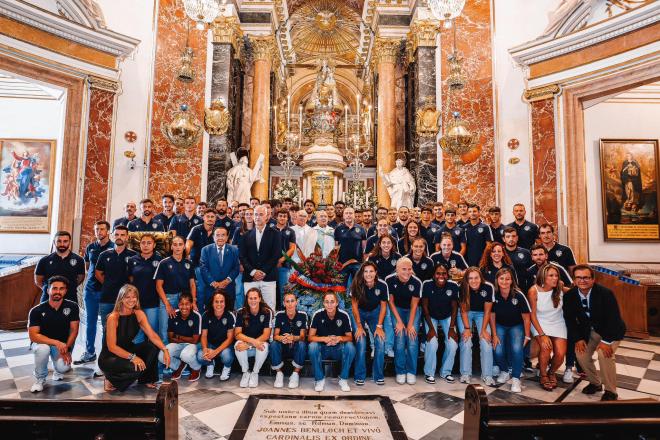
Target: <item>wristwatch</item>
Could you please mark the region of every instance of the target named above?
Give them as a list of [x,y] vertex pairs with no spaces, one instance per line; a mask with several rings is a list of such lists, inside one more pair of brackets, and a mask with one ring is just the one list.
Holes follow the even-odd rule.
[[128,358],[129,361],[132,361],[136,356],[136,354],[135,353],[131,353]]
[[383,325],[381,324],[377,324],[377,326],[375,327],[379,328],[383,328]]

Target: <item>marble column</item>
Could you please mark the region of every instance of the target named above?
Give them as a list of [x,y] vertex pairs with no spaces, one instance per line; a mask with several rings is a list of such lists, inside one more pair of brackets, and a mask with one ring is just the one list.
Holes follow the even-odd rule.
[[[414,115],[419,111],[436,111],[436,41],[439,25],[435,20],[420,20],[412,23],[408,37],[415,62],[413,99]],[[419,131],[413,129],[413,149],[416,157],[414,173],[417,181],[417,200],[416,205],[420,206],[437,201],[438,193],[437,168],[437,148],[436,138],[437,132]]]
[[262,200],[269,198],[269,167],[270,123],[270,74],[275,48],[273,36],[266,36],[262,37],[250,37],[253,53],[254,66],[251,122],[249,163],[250,167],[254,166],[260,154],[264,155],[263,170],[263,182],[257,181],[252,188],[252,195]]
[[87,140],[84,171],[85,175],[83,193],[80,244],[80,250],[84,250],[87,244],[94,240],[93,227],[95,222],[107,218],[109,186],[109,176],[112,148],[112,132],[115,101],[119,84],[93,77],[89,77],[87,81],[89,88],[89,108],[87,128]]
[[[382,168],[384,173],[391,171],[394,167],[396,144],[395,72],[395,68],[401,42],[395,38],[376,38],[374,49],[374,59],[378,76],[378,121],[376,154],[378,166]],[[377,196],[379,205],[389,207],[391,201],[386,187],[381,177],[377,173]]]
[[213,206],[218,199],[225,198],[227,194],[226,183],[226,172],[232,167],[230,153],[236,151],[240,143],[239,131],[240,119],[234,116],[240,116],[242,107],[241,96],[242,83],[240,79],[241,66],[238,57],[240,53],[242,41],[242,33],[235,17],[226,17],[222,16],[213,23],[213,53],[211,79],[211,100],[219,100],[223,101],[230,116],[231,121],[226,133],[218,135],[209,135],[209,142],[207,192],[206,200]]

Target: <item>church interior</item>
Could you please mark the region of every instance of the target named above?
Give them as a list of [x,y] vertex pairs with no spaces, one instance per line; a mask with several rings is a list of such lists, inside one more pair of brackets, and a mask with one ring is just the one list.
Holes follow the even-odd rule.
[[[506,227],[517,223],[516,206],[524,206],[523,224],[551,227],[556,242],[572,250],[575,265],[587,265],[597,284],[612,290],[626,329],[615,358],[617,406],[601,407],[600,396],[582,392],[590,383],[583,374],[563,383],[559,367],[557,388],[543,388],[543,375],[522,371],[522,393],[511,392],[508,384],[481,387],[478,400],[473,387],[459,381],[424,381],[421,343],[417,381],[395,384],[395,361],[385,355],[385,387],[372,382],[350,388],[356,399],[380,403],[389,421],[389,432],[354,438],[423,440],[484,437],[485,422],[469,412],[476,402],[490,406],[492,438],[502,438],[507,428],[496,428],[497,405],[521,405],[521,418],[544,419],[533,405],[551,402],[559,412],[568,403],[593,418],[609,413],[613,429],[637,425],[620,414],[649,414],[648,425],[660,429],[660,187],[660,0],[0,0],[0,301],[0,407],[15,405],[16,418],[67,413],[65,403],[95,402],[94,411],[118,422],[129,420],[113,402],[159,407],[161,399],[173,399],[175,420],[156,437],[193,439],[286,438],[253,431],[266,395],[277,394],[283,399],[340,399],[347,394],[330,378],[323,393],[314,391],[314,376],[304,366],[299,389],[274,389],[275,374],[267,362],[258,387],[243,387],[237,362],[229,380],[212,379],[165,381],[160,391],[135,385],[123,392],[109,391],[94,362],[76,365],[59,380],[46,379],[42,393],[33,393],[36,353],[28,313],[44,300],[38,262],[58,250],[59,230],[69,233],[70,249],[89,265],[86,249],[97,240],[98,222],[144,217],[145,199],[160,213],[169,194],[177,215],[184,215],[184,200],[195,199],[200,221],[223,201],[233,229],[246,225],[239,202],[257,215],[257,204],[289,200],[312,217],[338,203],[359,213],[372,212],[374,228],[379,207],[394,213],[393,227],[403,206],[419,217],[425,206],[440,221],[448,209],[469,226],[467,212],[476,206],[485,227],[504,236]],[[101,326],[88,343],[85,291],[90,278],[77,287],[81,330],[67,357],[84,358],[86,346],[106,347]],[[165,223],[154,241],[174,245],[173,227]],[[439,240],[428,239],[427,257],[441,250]],[[10,426],[13,417],[0,415],[0,426]],[[241,249],[241,277],[248,277]],[[483,341],[475,331],[474,352]],[[53,429],[49,434],[39,438],[61,438]],[[458,379],[459,353],[453,375]],[[501,222],[490,216],[501,211]],[[475,372],[481,359],[474,355]]]

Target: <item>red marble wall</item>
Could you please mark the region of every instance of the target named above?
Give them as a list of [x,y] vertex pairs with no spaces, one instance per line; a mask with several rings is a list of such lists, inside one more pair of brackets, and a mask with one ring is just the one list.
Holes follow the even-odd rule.
[[87,138],[87,147],[85,168],[84,193],[82,212],[80,246],[83,251],[87,244],[94,240],[93,225],[98,220],[106,219],[108,200],[108,182],[115,93],[108,91],[92,88],[91,92]]
[[[491,55],[492,51],[490,11],[490,0],[473,0],[466,3],[463,13],[457,20],[457,45],[459,56],[464,59],[463,66],[468,81],[464,89],[455,95],[450,107],[450,112],[459,111],[463,119],[469,122],[470,129],[479,133],[480,137],[478,145],[474,151],[462,157],[466,163],[456,167],[447,155],[443,155],[444,184],[444,200],[454,203],[464,199],[472,203],[478,203],[483,209],[496,204],[496,170],[494,148],[494,127],[492,69]],[[442,71],[443,89],[442,87],[443,106],[447,103],[447,88],[444,82],[449,72],[447,58],[453,49],[453,30],[442,30],[441,37]],[[446,124],[446,113],[443,107],[443,119]]]
[[[202,158],[202,138],[195,146],[189,147],[184,158],[176,157],[177,148],[170,144],[161,132],[161,123],[171,121],[173,112],[185,103],[200,122],[204,119],[205,74],[207,51],[207,30],[197,30],[192,22],[186,17],[181,0],[160,0],[159,4],[154,79],[153,117],[150,156],[149,180],[148,184],[150,197],[158,201],[163,193],[170,193],[179,196],[192,195],[199,199],[201,192]],[[176,79],[180,64],[180,58],[186,42],[187,25],[191,25],[189,43],[194,52],[193,64],[196,77],[192,83],[184,83]]]
[[534,222],[540,224],[548,222],[556,226],[558,218],[557,197],[557,175],[554,121],[554,100],[552,98],[530,103],[531,107],[532,145],[533,188],[534,210]]

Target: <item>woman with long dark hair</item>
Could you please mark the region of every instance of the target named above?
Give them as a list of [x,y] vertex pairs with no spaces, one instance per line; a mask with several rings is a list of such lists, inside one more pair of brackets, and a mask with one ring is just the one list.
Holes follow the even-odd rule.
[[[396,241],[392,235],[386,233],[379,237],[377,242],[368,259],[367,260],[376,264],[379,279],[384,280],[388,276],[395,272],[397,262],[402,256],[395,250]],[[384,322],[385,340],[385,354],[389,357],[394,358],[394,328],[392,323],[391,312],[388,306],[386,313],[386,317]]]
[[[490,242],[484,251],[479,264],[479,267],[486,281],[495,284],[496,275],[498,271],[504,268],[508,268],[513,269],[513,265],[510,258],[507,253],[504,245],[498,242]],[[514,271],[514,280],[518,285],[518,281]]]
[[[258,377],[260,369],[268,356],[273,311],[263,299],[260,289],[253,287],[246,292],[246,303],[237,313],[235,332],[236,342],[234,347],[236,358],[241,366],[243,375],[239,385],[243,388],[254,388],[258,386]],[[252,372],[249,371],[248,357],[256,357]]]
[[213,377],[215,368],[215,363],[219,361],[223,367],[220,377],[220,381],[225,381],[229,379],[234,356],[233,346],[234,340],[234,329],[236,322],[235,314],[226,308],[227,300],[227,294],[222,290],[215,290],[211,297],[208,305],[202,317],[201,348],[197,354],[198,360],[202,366],[206,366],[206,371],[205,376],[209,379]]
[[398,242],[398,250],[401,255],[406,255],[410,253],[413,240],[417,238],[421,238],[419,225],[415,221],[411,221],[406,224],[404,229],[404,233],[402,238]]

